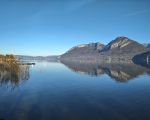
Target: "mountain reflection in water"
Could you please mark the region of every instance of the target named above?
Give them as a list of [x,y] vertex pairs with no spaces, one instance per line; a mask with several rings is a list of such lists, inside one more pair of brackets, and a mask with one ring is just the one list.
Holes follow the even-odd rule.
[[20,65],[16,63],[0,63],[0,86],[9,85],[14,88],[15,87],[17,86],[22,82],[29,79],[29,65]]
[[[59,63],[41,62],[37,62],[35,67],[31,68],[26,65],[10,64],[0,65],[0,81],[2,86],[0,86],[0,119],[11,120],[74,120],[116,120],[150,120],[150,113],[149,115],[150,107],[150,80],[149,82],[150,69],[139,65],[129,64],[92,64],[69,62],[63,62],[65,65]],[[118,84],[118,82],[113,81],[114,79],[121,82],[126,82],[125,84]],[[82,73],[89,75],[74,74],[74,71]],[[12,86],[18,86],[14,88],[16,89],[11,90]],[[135,78],[132,82],[128,82],[127,81]],[[99,76],[97,77],[91,77],[88,75]],[[66,68],[67,65],[70,69]],[[5,84],[7,88],[5,90]],[[31,70],[29,72],[29,67]],[[21,84],[25,82],[26,80],[25,84]],[[70,71],[71,68],[73,71]],[[140,75],[140,77],[136,77]]]
[[121,64],[117,64],[105,63],[106,64],[98,63],[91,63],[91,64],[84,62],[75,62],[63,61],[62,63],[68,67],[70,69],[76,72],[83,74],[85,74],[93,76],[99,76],[105,74],[106,74],[112,78],[113,79],[120,82],[125,82],[134,78],[139,77],[137,76],[142,75],[146,73],[148,74],[150,73],[150,69],[147,67],[146,67],[132,63],[123,64],[119,63]]
[[[92,76],[102,76],[100,75],[106,74],[112,78],[113,79],[120,82],[127,82],[127,81],[137,77],[140,75],[146,74],[150,75],[150,68],[146,66],[138,65],[133,63],[127,64],[114,64],[106,63],[108,64],[96,63],[77,62],[66,61],[62,61],[64,62],[60,62],[63,64],[73,71],[82,74],[86,74]],[[9,85],[11,85],[13,88],[17,86],[24,81],[29,79],[30,75],[29,74],[29,65],[20,65],[16,63],[0,63],[0,86]]]

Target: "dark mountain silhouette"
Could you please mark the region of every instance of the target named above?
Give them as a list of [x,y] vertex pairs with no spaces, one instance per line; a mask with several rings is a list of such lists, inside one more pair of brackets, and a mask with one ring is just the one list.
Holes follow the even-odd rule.
[[137,42],[126,37],[118,37],[114,40],[113,40],[105,46],[104,45],[99,43],[100,44],[95,43],[91,44],[87,44],[74,47],[65,53],[60,57],[61,61],[66,60],[78,61],[95,62],[132,62],[132,58],[136,55],[149,51],[147,50],[150,50],[143,45]]

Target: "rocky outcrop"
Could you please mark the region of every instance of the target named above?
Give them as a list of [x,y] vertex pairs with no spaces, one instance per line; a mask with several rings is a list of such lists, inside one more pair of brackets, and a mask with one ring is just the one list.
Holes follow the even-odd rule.
[[102,44],[98,43],[88,44],[76,46],[71,49],[64,54],[60,56],[61,61],[66,60],[76,61],[101,62],[112,62],[116,63],[121,62],[126,62],[124,63],[130,62],[128,63],[132,62],[132,58],[136,55],[140,54],[149,50],[148,48],[147,48],[143,45],[137,42],[126,37],[119,37],[114,40],[113,40],[105,46]]

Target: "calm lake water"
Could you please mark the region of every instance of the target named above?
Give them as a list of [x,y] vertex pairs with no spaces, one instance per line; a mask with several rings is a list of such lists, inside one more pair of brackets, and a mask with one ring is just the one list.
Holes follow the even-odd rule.
[[9,120],[150,120],[150,70],[149,68],[131,64],[126,65],[116,64],[111,65],[109,64],[105,65],[93,64],[82,64],[63,63],[65,64],[57,63],[43,62],[39,62],[32,66],[22,65],[16,75],[12,70],[7,69],[3,66],[1,67],[0,72],[0,119]]

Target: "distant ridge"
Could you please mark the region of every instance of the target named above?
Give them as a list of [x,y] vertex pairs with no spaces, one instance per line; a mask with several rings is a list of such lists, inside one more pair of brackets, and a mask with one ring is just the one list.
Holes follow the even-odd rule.
[[23,60],[32,61],[30,60],[35,61],[33,60],[38,61],[57,61],[59,57],[60,56],[55,55],[51,56],[31,56],[19,55],[14,56],[18,59],[16,60],[21,60],[25,61]]

